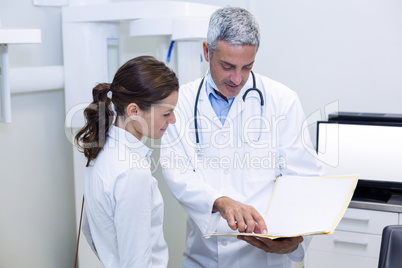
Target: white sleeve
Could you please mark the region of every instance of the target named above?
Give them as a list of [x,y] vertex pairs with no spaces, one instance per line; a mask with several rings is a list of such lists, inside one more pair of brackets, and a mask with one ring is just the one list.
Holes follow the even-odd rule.
[[301,262],[304,258],[307,251],[309,245],[312,239],[312,236],[305,236],[303,241],[298,247],[295,251],[287,255],[289,258],[290,259],[295,262]]
[[212,213],[213,205],[216,199],[223,195],[204,181],[194,168],[193,164],[190,156],[194,154],[194,148],[186,144],[184,140],[179,138],[177,127],[181,122],[177,122],[169,126],[167,131],[162,139],[161,158],[161,164],[164,176],[169,187],[173,194],[180,203],[191,219],[195,222],[202,233],[206,234],[214,230],[220,215],[219,213]]
[[84,234],[89,245],[92,250],[96,255],[98,258],[99,260],[99,257],[95,246],[93,241],[92,234],[90,228],[86,211],[86,207],[84,204],[84,209],[82,219],[82,231]]
[[151,218],[153,198],[152,195],[154,186],[152,179],[148,173],[138,170],[129,170],[118,177],[116,181],[114,190],[115,206],[114,224],[116,229],[117,239],[117,247],[119,252],[120,262],[120,267],[152,267],[151,248]]

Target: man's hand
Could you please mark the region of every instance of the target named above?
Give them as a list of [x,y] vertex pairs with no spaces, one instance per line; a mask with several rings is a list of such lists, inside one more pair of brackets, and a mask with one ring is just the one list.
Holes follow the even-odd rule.
[[255,237],[249,236],[242,236],[240,235],[236,237],[241,240],[245,241],[250,244],[265,251],[265,252],[281,254],[286,254],[290,253],[294,251],[298,248],[298,245],[303,242],[303,238],[301,236],[297,237],[285,238],[280,238],[272,240],[268,238]]
[[232,230],[239,230],[239,232],[253,233],[267,233],[267,228],[264,220],[254,207],[243,204],[228,197],[224,196],[216,199],[213,208],[213,212],[220,212],[221,216],[226,219],[229,226]]

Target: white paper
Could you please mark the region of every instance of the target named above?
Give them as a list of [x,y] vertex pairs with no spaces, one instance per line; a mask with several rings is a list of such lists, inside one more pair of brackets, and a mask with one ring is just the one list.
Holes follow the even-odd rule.
[[294,177],[280,177],[274,193],[275,197],[270,205],[268,213],[266,216],[266,222],[269,234],[275,236],[294,235],[319,232],[330,232],[334,222],[345,205],[345,201],[349,193],[353,183],[353,179],[301,177]]

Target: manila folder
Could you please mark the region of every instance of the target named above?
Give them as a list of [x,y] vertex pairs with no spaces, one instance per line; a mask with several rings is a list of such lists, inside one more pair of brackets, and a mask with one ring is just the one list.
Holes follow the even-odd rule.
[[346,175],[344,176],[325,176],[321,177],[303,176],[282,176],[277,178],[265,217],[265,221],[268,229],[268,234],[240,233],[238,231],[231,233],[214,233],[203,237],[218,236],[230,236],[245,235],[261,237],[267,237],[273,239],[283,237],[291,237],[308,235],[327,234],[332,234],[343,216],[350,202],[357,184],[359,175]]

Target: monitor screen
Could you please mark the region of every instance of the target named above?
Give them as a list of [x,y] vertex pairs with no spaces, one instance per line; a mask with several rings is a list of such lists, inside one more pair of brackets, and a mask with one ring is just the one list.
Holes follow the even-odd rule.
[[327,121],[329,122],[318,122],[317,129],[317,153],[325,168],[326,174],[331,175],[360,174],[360,179],[365,180],[383,181],[402,182],[402,127],[393,125],[380,125],[365,123],[344,123]]

